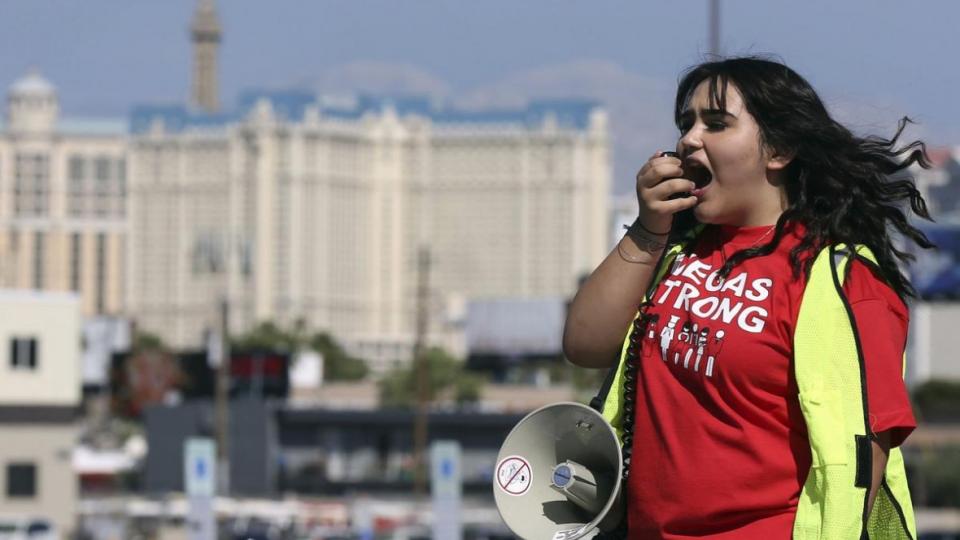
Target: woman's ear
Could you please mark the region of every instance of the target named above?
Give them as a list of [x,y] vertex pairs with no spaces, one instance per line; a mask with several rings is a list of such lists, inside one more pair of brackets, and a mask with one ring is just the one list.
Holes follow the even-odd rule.
[[766,167],[771,170],[783,170],[791,163],[795,156],[795,152],[785,152],[774,149],[770,149],[768,155]]

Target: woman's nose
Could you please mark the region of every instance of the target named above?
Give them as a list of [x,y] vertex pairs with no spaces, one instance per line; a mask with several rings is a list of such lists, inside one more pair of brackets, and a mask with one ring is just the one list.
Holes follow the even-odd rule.
[[683,157],[691,154],[702,147],[702,142],[700,136],[700,131],[697,126],[693,126],[681,137],[678,143],[678,151]]

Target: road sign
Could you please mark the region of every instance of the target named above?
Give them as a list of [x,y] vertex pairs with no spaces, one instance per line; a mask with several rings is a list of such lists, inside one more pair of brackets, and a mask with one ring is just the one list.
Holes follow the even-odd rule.
[[200,495],[211,496],[215,495],[216,474],[215,442],[208,438],[190,438],[185,442],[184,459],[184,482],[185,490],[188,495]]
[[189,438],[184,444],[184,485],[189,501],[189,510],[186,522],[188,540],[216,540],[216,525],[214,509],[214,500],[216,481],[216,446],[214,441],[208,438]]
[[461,460],[461,452],[459,444],[454,441],[437,441],[432,444],[430,451],[432,504],[433,516],[433,538],[437,540],[462,540],[461,504],[462,483]]

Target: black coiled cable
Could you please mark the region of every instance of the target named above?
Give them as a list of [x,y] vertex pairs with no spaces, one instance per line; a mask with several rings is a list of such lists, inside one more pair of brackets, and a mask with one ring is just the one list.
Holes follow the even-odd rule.
[[637,375],[638,368],[637,361],[640,351],[640,346],[648,319],[641,306],[641,315],[634,320],[629,337],[629,343],[626,351],[623,378],[624,391],[622,413],[622,459],[623,463],[622,478],[625,483],[629,474],[632,452],[633,429],[635,418]]
[[[644,301],[638,308],[639,315],[632,323],[627,349],[624,360],[623,377],[624,396],[623,394],[621,448],[623,468],[621,489],[625,502],[628,498],[627,487],[633,448],[633,431],[635,420],[638,371],[638,359],[640,355],[642,340],[652,317],[646,313],[646,308],[651,306],[653,296],[660,279],[655,279],[648,290]],[[594,540],[625,540],[628,536],[628,512],[625,511],[619,524],[612,531],[602,531]],[[665,251],[658,262],[654,275],[661,276],[661,267],[675,260],[676,252],[669,254]],[[602,390],[603,399],[595,398],[597,409],[605,401],[609,385]],[[688,241],[702,229],[698,228],[684,241]]]
[[[627,481],[629,474],[632,451],[633,428],[635,419],[637,378],[638,372],[638,359],[643,338],[649,318],[644,312],[644,304],[639,307],[640,315],[632,323],[624,364],[623,377],[623,391],[621,450],[623,467],[621,489],[626,500]],[[595,540],[625,540],[628,535],[628,519],[625,511],[623,517],[618,525],[613,530],[600,533]]]

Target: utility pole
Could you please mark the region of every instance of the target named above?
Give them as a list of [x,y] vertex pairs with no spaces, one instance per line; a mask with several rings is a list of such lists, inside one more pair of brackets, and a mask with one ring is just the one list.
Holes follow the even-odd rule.
[[709,52],[712,58],[716,58],[721,55],[720,36],[720,0],[709,0],[709,19],[708,26]]
[[220,337],[221,342],[219,363],[217,367],[215,395],[215,432],[217,447],[217,477],[219,482],[218,493],[222,496],[229,495],[229,399],[229,391],[231,382],[230,365],[229,324],[229,301],[226,293],[221,300],[220,309],[221,328]]
[[414,492],[419,497],[425,496],[427,484],[426,472],[427,468],[425,459],[428,434],[429,385],[425,351],[425,345],[428,322],[430,252],[428,247],[422,246],[418,249],[417,266],[417,287],[415,341],[413,350],[416,384],[417,406],[414,427]]

